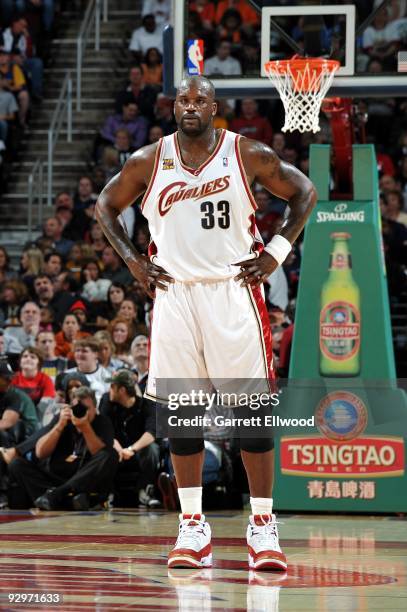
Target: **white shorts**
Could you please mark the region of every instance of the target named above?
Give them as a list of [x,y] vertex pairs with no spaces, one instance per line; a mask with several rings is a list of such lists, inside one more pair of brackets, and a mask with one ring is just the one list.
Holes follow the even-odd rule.
[[222,281],[178,282],[169,285],[168,292],[157,289],[153,314],[148,382],[145,396],[153,400],[168,403],[168,392],[163,392],[162,380],[167,379],[177,380],[196,379],[209,381],[216,389],[216,381],[243,379],[262,381],[262,390],[270,391],[270,381],[274,379],[272,356],[272,341],[269,317],[261,288],[243,287],[231,277]]

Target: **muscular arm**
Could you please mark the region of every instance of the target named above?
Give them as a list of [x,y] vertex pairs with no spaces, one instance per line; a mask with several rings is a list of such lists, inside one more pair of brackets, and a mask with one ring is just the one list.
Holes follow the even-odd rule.
[[[289,209],[289,214],[280,231],[280,235],[292,244],[301,232],[317,200],[317,195],[314,187],[309,179],[293,166],[279,159],[275,152],[268,146],[262,143],[248,139],[242,138],[240,148],[243,163],[249,183],[258,182],[266,189],[275,195],[287,201]],[[278,266],[279,261],[265,249],[257,259],[238,262],[242,271],[235,277],[235,281],[242,281],[242,285],[247,285],[257,286],[266,281]],[[273,246],[272,240],[267,249]]]
[[271,148],[265,144],[247,139],[242,139],[240,146],[243,164],[250,184],[255,181],[259,183],[270,192],[282,199],[287,201],[289,209],[289,215],[279,233],[290,242],[294,242],[302,230],[317,201],[316,191],[311,181],[295,167],[279,158]]
[[105,235],[110,243],[127,265],[134,277],[140,281],[148,295],[153,296],[151,286],[156,286],[166,290],[165,282],[173,282],[162,268],[153,264],[136,250],[129,237],[118,220],[118,216],[140,196],[147,189],[153,170],[157,144],[153,144],[139,150],[128,159],[121,172],[112,178],[100,194],[96,204],[96,217]]
[[140,196],[146,189],[151,176],[154,163],[156,145],[152,145],[139,150],[128,159],[120,173],[113,177],[104,188],[99,196],[96,205],[95,215],[103,231],[110,243],[125,262],[140,258],[140,254],[136,250],[129,237],[118,220],[118,216]]

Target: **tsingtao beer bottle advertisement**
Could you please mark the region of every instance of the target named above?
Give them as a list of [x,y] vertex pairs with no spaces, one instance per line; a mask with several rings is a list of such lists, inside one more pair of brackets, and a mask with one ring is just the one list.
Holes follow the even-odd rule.
[[320,375],[330,377],[350,377],[360,375],[361,322],[360,317],[360,290],[353,278],[350,249],[351,234],[346,232],[336,232],[331,234],[332,246],[328,276],[322,287],[319,332],[320,354]]

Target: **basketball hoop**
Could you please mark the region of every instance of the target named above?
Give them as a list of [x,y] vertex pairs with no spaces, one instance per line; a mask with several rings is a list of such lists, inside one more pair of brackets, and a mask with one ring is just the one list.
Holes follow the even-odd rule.
[[270,61],[265,64],[265,70],[268,76],[278,91],[283,103],[285,111],[285,122],[282,132],[298,130],[303,133],[309,131],[316,132],[320,131],[319,120],[319,115],[321,104],[333,80],[335,73],[340,66],[339,61],[320,58],[303,58],[296,56],[289,60]]

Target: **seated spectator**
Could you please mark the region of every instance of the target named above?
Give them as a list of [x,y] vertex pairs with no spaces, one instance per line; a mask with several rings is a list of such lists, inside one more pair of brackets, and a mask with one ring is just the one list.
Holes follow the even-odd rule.
[[69,312],[75,315],[79,321],[82,329],[86,328],[86,324],[88,319],[88,308],[84,301],[78,298],[72,305],[69,310]]
[[204,62],[204,74],[207,76],[226,75],[224,76],[241,75],[241,69],[240,62],[231,55],[232,47],[231,43],[228,41],[221,41],[217,46],[215,56],[211,57]]
[[391,26],[385,6],[375,16],[371,25],[368,26],[363,33],[362,46],[365,52],[372,59],[377,59],[382,63],[385,70],[392,69],[395,67],[397,52],[399,48],[399,40],[395,31]]
[[46,33],[50,32],[54,20],[55,0],[2,0],[3,15],[6,22],[10,21],[15,10],[18,14],[27,13],[35,13],[39,12],[41,14],[42,24]]
[[43,330],[38,333],[36,339],[36,347],[42,352],[43,360],[41,370],[44,374],[48,375],[54,383],[58,374],[63,373],[68,367],[68,359],[61,356],[57,356],[56,351],[57,344],[56,341],[56,337],[53,331],[49,330]]
[[112,284],[119,283],[124,285],[128,284],[132,281],[132,277],[127,268],[123,264],[122,260],[113,248],[109,245],[104,248],[102,256],[103,265],[104,265],[103,277],[112,281]]
[[6,89],[7,84],[5,75],[0,71],[0,141],[2,141],[6,148],[10,124],[15,120],[15,115],[19,108],[13,94]]
[[100,405],[100,413],[109,418],[113,425],[114,433],[114,447],[119,454],[120,460],[117,476],[125,472],[139,472],[138,480],[133,485],[138,488],[140,504],[151,508],[158,507],[160,504],[155,495],[155,487],[160,453],[158,445],[155,441],[156,429],[156,411],[154,403],[136,395],[135,380],[133,373],[127,370],[121,370],[108,379],[111,384],[109,392],[102,397]]
[[114,357],[115,346],[110,335],[108,331],[98,331],[93,335],[94,340],[98,342],[99,347],[98,358],[99,364],[111,373],[115,372],[117,370],[125,368],[125,363],[121,360]]
[[144,322],[140,322],[138,318],[138,308],[136,304],[132,298],[126,297],[122,302],[118,311],[118,316],[128,322],[131,327],[133,336],[136,334],[146,334],[147,330]]
[[153,119],[154,115],[154,107],[157,96],[157,89],[145,83],[142,69],[140,65],[135,65],[130,68],[129,75],[129,80],[124,90],[120,91],[116,98],[115,105],[115,109],[117,113],[121,113],[123,105],[130,100],[136,103],[141,114],[149,119]]
[[44,221],[43,228],[43,237],[50,240],[52,245],[52,249],[54,250],[64,257],[68,256],[69,252],[73,245],[72,241],[63,237],[63,225],[61,221],[58,217],[50,217]]
[[173,133],[177,129],[176,126],[173,110],[173,101],[169,98],[160,93],[157,97],[154,110],[155,119],[156,123],[160,126],[165,136]]
[[169,24],[171,15],[171,0],[143,0],[142,9],[142,16],[150,14],[154,15],[155,20],[158,26],[164,26]]
[[117,318],[113,319],[108,326],[108,331],[110,334],[115,348],[113,356],[122,361],[131,368],[134,365],[130,351],[131,342],[134,336],[132,332],[131,324],[126,320],[118,316]]
[[163,68],[162,63],[162,57],[160,53],[157,48],[149,48],[145,54],[141,66],[142,66],[144,82],[148,85],[156,86],[160,86],[162,83],[162,72]]
[[108,391],[110,385],[106,382],[109,375],[108,370],[99,364],[98,359],[99,345],[92,337],[75,340],[73,350],[76,367],[67,370],[67,373],[79,372],[85,375],[90,385],[90,388],[94,390],[98,403],[103,393]]
[[246,0],[220,0],[217,5],[215,19],[216,23],[220,23],[225,12],[230,9],[234,9],[239,12],[243,23],[246,27],[253,28],[257,27],[259,23],[259,14],[248,4]]
[[36,296],[38,305],[41,307],[49,307],[54,314],[56,323],[61,322],[65,313],[69,310],[74,301],[76,301],[76,297],[67,291],[57,291],[53,284],[51,279],[45,274],[39,274],[34,281],[34,292]]
[[93,183],[91,177],[85,175],[80,177],[78,183],[77,192],[74,198],[74,211],[82,211],[95,204],[97,196],[94,192],[94,188]]
[[143,223],[137,227],[136,234],[134,238],[134,243],[139,253],[147,255],[148,253],[148,249],[150,242],[150,234],[149,230],[148,225]]
[[90,334],[81,331],[81,326],[77,314],[69,313],[65,315],[62,324],[62,330],[55,335],[56,343],[56,355],[60,357],[64,357],[69,360],[74,359],[73,346],[75,341],[86,337]]
[[161,126],[157,125],[150,126],[150,127],[148,135],[148,143],[146,144],[152,144],[157,142],[162,138],[164,137],[164,132]]
[[213,54],[214,31],[205,27],[198,12],[193,10],[189,10],[188,15],[188,25],[187,38],[191,40],[203,39],[205,43],[205,53],[207,56]]
[[54,207],[55,211],[61,206],[66,207],[72,210],[74,209],[74,203],[73,198],[69,191],[61,191],[55,196]]
[[61,254],[57,251],[53,252],[51,251],[45,255],[44,260],[44,273],[51,278],[52,282],[63,270],[64,266],[64,260]]
[[379,182],[379,186],[381,191],[385,194],[390,191],[397,190],[399,187],[393,175],[389,175],[385,173],[380,177]]
[[118,129],[126,129],[131,136],[131,144],[136,150],[145,144],[147,136],[148,126],[148,120],[139,113],[139,108],[136,102],[130,99],[122,105],[122,114],[115,114],[108,116],[100,133],[105,140],[113,144],[115,143],[115,135]]
[[385,209],[384,216],[388,219],[395,222],[400,223],[407,227],[407,213],[403,212],[403,198],[401,192],[396,190],[394,190],[386,193],[384,197],[385,201]]
[[0,308],[0,317],[2,326],[15,326],[20,324],[19,319],[19,313],[21,306],[28,298],[28,293],[26,285],[19,280],[11,280],[4,283],[1,297]]
[[119,308],[125,297],[125,293],[126,289],[124,284],[115,282],[112,282],[107,293],[107,305],[100,305],[97,310],[97,315],[96,324],[100,327],[106,327],[113,318],[117,317]]
[[[19,457],[14,459],[9,465],[9,473],[17,482],[26,495],[26,507],[34,505],[38,508],[46,511],[60,509],[88,510],[91,504],[90,494],[96,494],[99,503],[105,500],[110,492],[118,463],[118,455],[113,449],[113,430],[109,419],[96,413],[96,402],[95,395],[88,387],[81,387],[75,391],[74,405],[64,407],[61,411],[42,432],[42,436],[36,443],[35,454],[43,464],[39,465]],[[85,415],[74,416],[78,406],[85,411]]]
[[[135,150],[131,143],[131,136],[127,129],[118,129],[115,135],[115,142],[113,147],[109,146],[103,149],[102,166],[105,172],[106,180],[110,180],[111,177],[119,171],[127,160]],[[108,160],[110,164],[110,167],[107,171],[107,164]],[[110,158],[106,158],[109,154]]]
[[269,192],[263,189],[260,189],[255,192],[254,198],[258,207],[255,214],[256,226],[265,244],[269,242],[276,232],[276,223],[280,220],[280,215],[275,212],[270,212],[269,208],[270,200]]
[[5,247],[0,246],[0,289],[4,282],[14,279],[16,275],[15,271],[11,268],[10,263],[10,257]]
[[36,337],[39,331],[40,323],[40,308],[35,302],[26,302],[21,308],[19,318],[21,325],[16,327],[10,327],[6,329],[4,336],[6,353],[21,353],[26,347],[35,346],[36,341]]
[[266,144],[271,145],[272,139],[272,128],[267,118],[259,115],[258,110],[258,105],[255,99],[247,98],[241,101],[241,105],[240,116],[231,121],[231,130],[244,136],[250,138],[263,142]]
[[162,55],[163,51],[163,28],[161,25],[157,25],[154,15],[150,14],[143,15],[142,26],[134,30],[132,34],[129,49],[138,61],[140,61],[149,48],[157,48]]
[[107,294],[112,281],[100,277],[101,271],[99,260],[95,259],[91,259],[84,263],[82,275],[82,284],[83,286],[81,294],[84,298],[90,302],[98,302],[107,300]]
[[148,376],[149,356],[149,343],[147,335],[137,335],[132,342],[131,347],[131,354],[133,362],[132,370],[136,376],[137,383],[142,391],[144,392]]
[[282,157],[284,150],[286,146],[286,141],[285,136],[284,134],[280,132],[275,132],[272,137],[271,146],[275,152],[276,152],[279,157]]
[[18,17],[11,22],[11,26],[3,31],[3,49],[11,53],[18,51],[21,59],[21,66],[25,73],[29,75],[31,84],[31,91],[33,99],[38,101],[42,100],[43,90],[43,63],[41,58],[35,56],[35,46],[28,29],[28,24],[26,19],[22,17]]
[[203,27],[209,30],[212,30],[214,26],[216,12],[215,3],[209,0],[196,0],[191,2],[189,6],[189,11],[195,11],[199,16]]
[[12,385],[12,380],[14,373],[7,361],[1,360],[0,363],[0,445],[7,447],[13,446],[20,442],[32,434],[38,427],[38,420],[35,407],[29,396],[25,393]]
[[11,62],[10,55],[0,48],[0,72],[3,76],[3,89],[13,94],[18,102],[19,110],[19,122],[22,127],[26,127],[26,120],[30,102],[30,98],[27,89],[27,83],[23,72],[19,66]]
[[237,52],[241,49],[242,35],[242,28],[243,24],[240,12],[232,8],[225,11],[220,22],[217,32],[218,41],[229,41],[232,45],[232,49]]
[[26,284],[30,292],[32,290],[33,282],[35,277],[42,272],[44,263],[43,252],[35,246],[31,246],[24,249],[20,258],[20,263],[19,276]]
[[100,259],[102,255],[104,249],[108,244],[105,237],[103,232],[100,226],[96,220],[92,220],[90,227],[89,234],[87,240],[90,244],[96,256]]
[[55,389],[52,379],[41,371],[43,360],[43,356],[40,350],[35,347],[28,347],[23,350],[20,359],[20,369],[14,376],[12,380],[13,386],[25,392],[31,399],[35,405],[39,404],[40,400],[55,397]]

